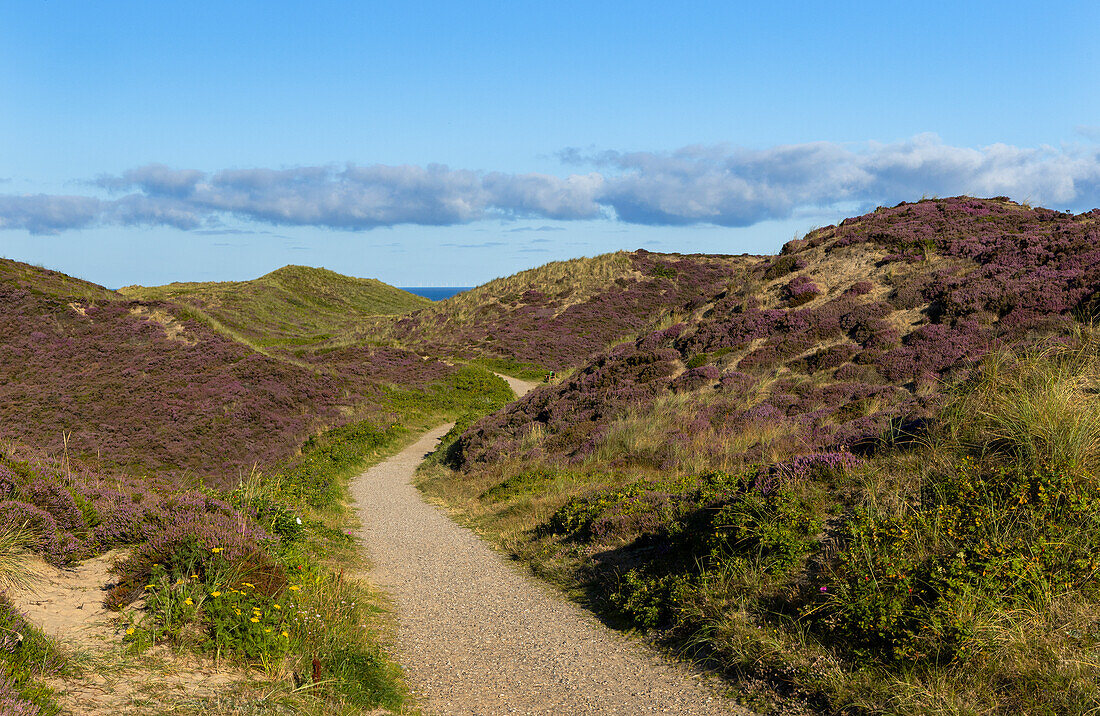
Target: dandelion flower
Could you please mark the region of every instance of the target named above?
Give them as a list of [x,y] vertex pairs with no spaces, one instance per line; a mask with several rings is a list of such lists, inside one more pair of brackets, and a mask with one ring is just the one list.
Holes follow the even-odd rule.
[[128,635],[133,635],[135,631],[135,627],[129,627],[126,631],[127,636]]
[[259,618],[254,616],[250,618],[250,621],[254,623],[258,623],[259,622]]
[[185,604],[190,606],[193,605],[193,600],[189,597],[184,600]]
[[221,592],[217,590],[215,590],[210,593],[212,597],[216,597],[220,596]]

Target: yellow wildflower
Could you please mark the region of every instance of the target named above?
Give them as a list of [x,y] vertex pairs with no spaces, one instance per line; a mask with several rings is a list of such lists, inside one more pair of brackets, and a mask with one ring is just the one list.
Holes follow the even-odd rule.
[[281,609],[281,605],[277,604],[272,604],[273,608],[282,610]]
[[290,585],[288,588],[291,590],[296,591],[300,590],[300,586],[296,585]]
[[127,636],[128,635],[133,635],[135,631],[134,627],[129,627],[126,631]]
[[269,627],[264,629],[265,633],[270,633],[272,630],[273,629]]
[[220,596],[221,592],[217,590],[215,590],[211,592],[211,596],[213,597],[217,597]]
[[288,638],[289,636],[288,632],[284,630],[281,633],[282,636]]
[[211,551],[216,554],[222,552],[224,548],[220,547],[213,547]]
[[259,621],[260,620],[256,617],[254,616],[249,620],[254,623],[258,623]]
[[193,600],[189,597],[184,600],[185,604],[191,606],[189,605],[193,605]]

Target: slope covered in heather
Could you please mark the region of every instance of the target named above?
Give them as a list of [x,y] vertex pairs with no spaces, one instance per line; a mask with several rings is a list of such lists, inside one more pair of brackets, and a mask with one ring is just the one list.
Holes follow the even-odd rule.
[[789,714],[793,700],[812,713],[1081,713],[1100,708],[1100,681],[1092,658],[1100,644],[1100,413],[1094,397],[1100,381],[1100,342],[1090,326],[1100,300],[1100,211],[1073,215],[995,200],[958,197],[879,209],[789,243],[778,257],[742,257],[740,280],[707,295],[672,323],[609,347],[573,373],[453,435],[421,478],[423,488],[543,575],[560,582],[611,619],[648,631],[727,674],[760,711]]
[[[394,384],[410,390],[425,390],[456,373],[453,367],[393,348],[362,349],[356,356],[358,371],[342,371],[324,364],[294,364],[265,355],[218,332],[184,306],[167,300],[130,300],[117,293],[49,271],[4,260],[0,268],[0,435],[57,451],[66,442],[73,453],[101,457],[105,463],[133,471],[159,471],[177,475],[189,473],[227,481],[257,465],[271,464],[295,452],[312,433],[352,418],[394,412],[382,394]],[[301,309],[296,304],[284,312],[292,318]]]
[[654,254],[642,250],[557,262],[488,283],[418,311],[362,328],[358,340],[383,341],[431,355],[447,355],[462,360],[488,361],[497,368],[534,377],[546,370],[559,371],[584,364],[592,354],[604,349],[607,345],[693,310],[705,298],[739,280],[744,262],[741,257],[694,255]]
[[[1100,211],[1077,216],[1024,208],[1005,201],[962,198],[900,205],[819,230],[787,245],[779,256],[746,259],[739,283],[700,299],[687,319],[614,347],[565,381],[538,392],[503,413],[487,419],[462,439],[462,461],[482,461],[522,443],[531,451],[571,462],[597,454],[669,468],[685,458],[721,467],[743,456],[751,459],[846,446],[854,449],[880,436],[892,421],[923,421],[938,402],[943,382],[959,376],[973,361],[998,346],[1008,346],[1067,331],[1077,316],[1090,314],[1100,279]],[[619,442],[625,432],[654,451],[626,449]],[[653,424],[646,407],[660,403],[666,423]],[[541,437],[537,443],[527,438],[534,430]]]
[[[118,609],[140,598],[123,622],[103,629],[113,659],[120,641],[134,660],[120,678],[150,687],[158,682],[141,653],[160,642],[252,665],[274,666],[287,677],[268,681],[261,703],[274,696],[292,710],[340,713],[385,707],[399,712],[404,693],[399,670],[385,657],[386,629],[379,624],[380,598],[368,587],[342,575],[356,557],[345,500],[347,480],[366,463],[406,440],[410,431],[467,413],[495,409],[513,396],[506,383],[484,369],[456,366],[390,346],[311,352],[302,359],[280,350],[266,350],[182,299],[137,300],[58,273],[10,261],[0,261],[0,551],[5,556],[0,595],[0,629],[23,640],[17,647],[0,649],[1,690],[54,714],[60,706],[81,709],[38,683],[41,678],[69,677],[65,689],[80,678],[65,649],[48,637],[5,594],[32,552],[61,567],[121,546],[128,556],[117,565],[105,606]],[[277,291],[246,286],[226,318],[272,318],[254,335],[301,331],[309,319],[326,328],[367,315],[337,308],[354,303],[366,313],[369,298],[358,282],[330,301],[295,279],[317,279],[338,295],[343,278],[305,270],[280,272]],[[254,711],[252,694],[229,689],[218,707]],[[308,694],[289,675],[314,674]],[[80,682],[78,690],[95,701],[98,685]],[[81,593],[91,594],[103,584],[84,585]]]

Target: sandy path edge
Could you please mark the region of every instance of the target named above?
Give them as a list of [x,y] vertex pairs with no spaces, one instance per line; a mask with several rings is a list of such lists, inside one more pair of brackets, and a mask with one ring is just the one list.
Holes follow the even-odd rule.
[[572,714],[700,714],[742,712],[683,665],[669,663],[644,645],[606,628],[590,613],[569,602],[508,563],[471,532],[457,525],[439,509],[424,502],[410,482],[418,465],[451,425],[432,430],[400,453],[360,474],[350,487],[363,523],[360,535],[374,568],[371,579],[390,594],[396,608],[398,625],[396,650],[416,702],[429,714],[567,713]]

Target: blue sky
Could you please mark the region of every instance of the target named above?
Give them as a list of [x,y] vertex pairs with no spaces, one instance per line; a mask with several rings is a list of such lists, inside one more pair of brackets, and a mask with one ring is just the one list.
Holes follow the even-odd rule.
[[1010,196],[1061,209],[1085,210],[1100,205],[1100,57],[1095,40],[1100,4],[1086,2],[1014,3],[617,3],[111,2],[44,1],[5,3],[0,19],[0,255],[56,268],[107,285],[249,278],[288,263],[316,265],[401,285],[470,285],[555,259],[642,247],[661,251],[772,252],[793,235],[877,205],[957,193]]

